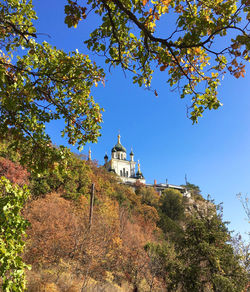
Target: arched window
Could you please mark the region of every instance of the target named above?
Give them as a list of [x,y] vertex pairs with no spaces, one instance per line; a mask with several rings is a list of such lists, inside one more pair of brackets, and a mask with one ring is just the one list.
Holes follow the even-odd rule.
[[120,170],[120,176],[123,176],[122,170]]
[[128,171],[126,171],[126,177],[128,177]]

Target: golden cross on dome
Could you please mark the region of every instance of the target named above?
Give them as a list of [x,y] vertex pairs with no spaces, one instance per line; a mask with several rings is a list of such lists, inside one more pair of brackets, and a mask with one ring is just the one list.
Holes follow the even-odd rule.
[[121,138],[120,134],[120,130],[118,130],[118,143],[120,143],[120,138]]

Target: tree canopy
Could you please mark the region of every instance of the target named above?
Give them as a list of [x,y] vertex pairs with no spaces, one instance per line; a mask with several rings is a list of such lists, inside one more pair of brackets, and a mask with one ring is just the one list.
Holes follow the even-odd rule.
[[[89,40],[84,40],[88,48],[99,55],[103,55],[110,66],[120,66],[124,70],[129,70],[134,74],[133,82],[150,88],[154,70],[167,71],[167,82],[174,88],[179,90],[181,99],[190,94],[189,118],[195,123],[206,109],[217,109],[221,104],[217,95],[218,86],[225,73],[229,72],[237,78],[245,75],[245,62],[249,60],[249,49],[250,45],[248,32],[249,18],[249,0],[242,0],[239,4],[235,0],[225,1],[218,0],[202,1],[171,1],[107,0],[89,1],[86,5],[79,1],[68,0],[65,10],[65,23],[70,27],[76,27],[80,20],[88,18],[92,11],[101,17],[101,25],[92,32]],[[53,120],[63,119],[66,123],[61,135],[67,135],[69,144],[77,144],[79,149],[87,142],[95,142],[99,134],[100,125],[102,121],[102,110],[91,95],[91,87],[104,81],[104,70],[100,68],[85,55],[77,52],[66,53],[51,46],[46,42],[41,44],[36,41],[38,33],[32,22],[38,18],[33,10],[32,1],[9,0],[0,2],[0,23],[1,27],[0,42],[0,87],[1,91],[0,106],[0,136],[5,137],[10,134],[15,137],[14,147],[23,153],[24,163],[29,164],[31,168],[39,170],[42,166],[38,161],[51,161],[59,155],[50,147],[51,141],[45,130],[45,125]],[[35,152],[38,159],[32,158]]]
[[[0,25],[1,29],[0,38],[0,87],[1,91],[0,102],[0,136],[5,137],[11,134],[15,137],[15,147],[22,152],[25,162],[34,168],[42,169],[38,162],[47,156],[48,160],[52,160],[54,153],[52,147],[48,147],[51,143],[50,137],[46,134],[45,125],[53,120],[64,119],[65,125],[61,135],[68,135],[68,142],[73,145],[77,143],[79,148],[89,141],[95,142],[99,135],[100,124],[102,120],[101,109],[95,102],[90,92],[92,86],[103,80],[104,75],[103,70],[90,61],[88,56],[77,52],[66,53],[51,46],[45,42],[41,44],[36,42],[37,33],[32,21],[37,18],[32,6],[32,1],[9,0],[0,2]],[[37,154],[34,160],[34,153]]]
[[106,58],[106,62],[112,66],[120,65],[123,70],[128,70],[134,73],[133,82],[150,88],[152,75],[155,70],[168,71],[167,80],[171,87],[179,90],[180,98],[190,95],[189,118],[196,123],[205,109],[216,109],[221,105],[218,95],[217,88],[227,71],[237,78],[245,76],[245,62],[249,60],[250,39],[249,35],[250,5],[249,0],[236,1],[210,0],[196,1],[182,0],[122,0],[108,0],[88,1],[89,6],[82,6],[82,1],[74,1],[68,0],[65,10],[66,16],[65,21],[69,27],[76,26],[80,20],[85,19],[92,10],[102,18],[102,24],[91,33],[90,39],[85,41],[89,49],[102,55]]

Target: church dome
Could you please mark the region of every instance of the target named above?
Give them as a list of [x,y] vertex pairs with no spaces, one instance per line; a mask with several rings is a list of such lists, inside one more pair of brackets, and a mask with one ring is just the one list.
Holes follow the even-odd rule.
[[124,148],[120,142],[120,133],[118,136],[118,141],[116,145],[112,148],[112,152],[120,151],[121,152],[125,152],[126,154],[126,151],[125,146]]
[[140,177],[138,176],[142,177],[143,177],[143,176],[142,172],[138,171],[136,172],[136,176]]
[[124,147],[119,143],[118,143],[112,148],[112,152],[121,151],[121,152],[125,152],[126,154],[126,150],[125,147]]
[[140,179],[145,177],[143,175],[140,168],[140,163],[138,159],[138,171],[136,173],[136,178]]

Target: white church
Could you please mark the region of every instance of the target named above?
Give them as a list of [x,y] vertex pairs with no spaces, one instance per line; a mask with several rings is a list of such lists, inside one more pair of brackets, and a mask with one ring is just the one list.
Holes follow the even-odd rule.
[[[190,197],[190,194],[184,186],[169,184],[166,179],[166,183],[156,183],[156,179],[153,184],[146,184],[146,181],[141,171],[139,159],[137,164],[134,160],[134,154],[132,148],[129,155],[131,160],[127,160],[127,152],[125,148],[121,143],[121,137],[119,133],[118,138],[116,145],[112,148],[111,153],[111,157],[110,161],[107,154],[105,154],[104,159],[104,166],[108,171],[113,172],[119,176],[123,183],[134,187],[134,183],[138,181],[144,184],[149,187],[154,187],[156,191],[160,194],[166,189],[175,189],[181,192],[185,196]],[[88,160],[91,160],[91,150],[89,150]],[[136,164],[137,166],[137,172],[136,169]]]
[[[134,160],[134,154],[131,148],[131,151],[129,155],[131,160],[127,160],[127,153],[126,148],[122,146],[121,141],[121,137],[119,133],[117,143],[112,149],[111,152],[111,159],[109,160],[107,153],[104,157],[105,162],[104,166],[108,171],[113,172],[120,176],[121,180],[125,183],[135,183],[136,181],[140,181],[140,182],[145,184],[146,182],[141,171],[139,160],[137,164]],[[137,165],[137,172],[136,169],[136,163]]]

